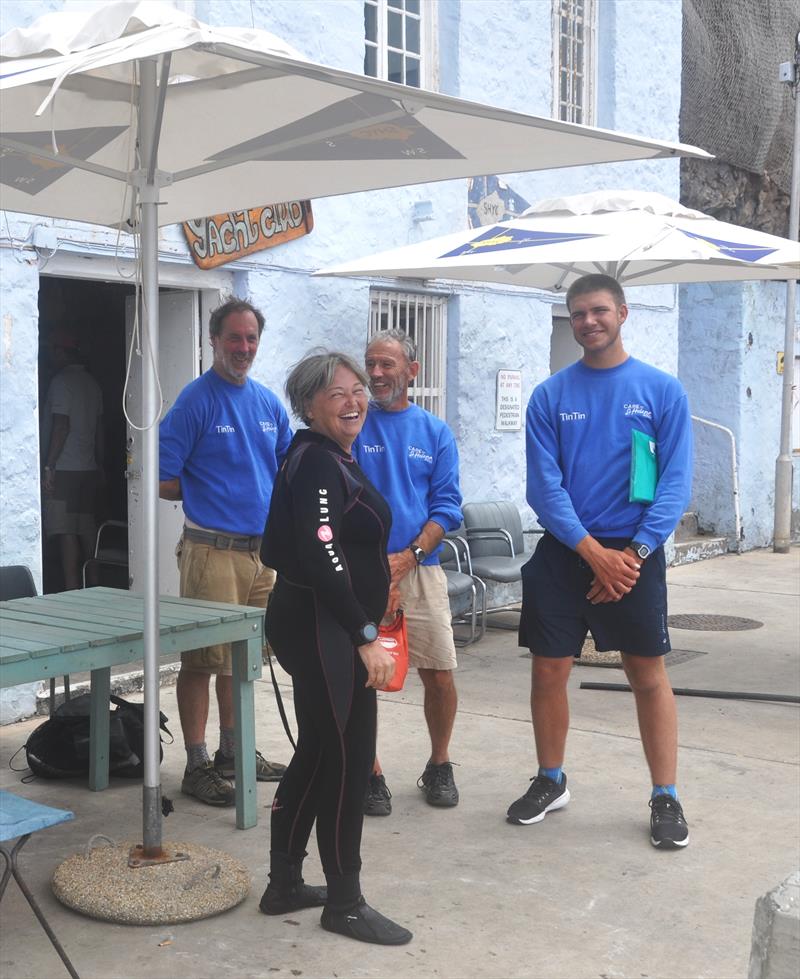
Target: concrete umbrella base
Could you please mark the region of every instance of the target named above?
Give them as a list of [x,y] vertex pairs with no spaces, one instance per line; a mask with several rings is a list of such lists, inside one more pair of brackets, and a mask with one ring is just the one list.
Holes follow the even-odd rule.
[[216,915],[237,905],[247,896],[251,883],[248,871],[242,864],[221,851],[191,843],[164,844],[164,850],[176,858],[169,862],[135,867],[128,865],[133,843],[123,843],[94,848],[90,840],[85,852],[73,855],[58,866],[53,876],[52,886],[55,896],[65,905],[92,918],[119,923],[146,925],[188,922]]

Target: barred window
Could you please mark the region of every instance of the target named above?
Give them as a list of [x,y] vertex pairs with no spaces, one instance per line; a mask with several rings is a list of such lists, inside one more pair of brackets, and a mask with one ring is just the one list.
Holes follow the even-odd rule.
[[368,338],[385,329],[399,329],[405,331],[415,342],[417,349],[417,358],[420,362],[420,371],[409,389],[409,397],[413,402],[444,420],[446,412],[447,297],[428,294],[372,290],[370,296],[370,312]]
[[590,125],[594,123],[595,109],[596,37],[596,21],[597,17],[596,0],[553,0],[553,48],[554,100],[553,115],[560,120]]
[[415,87],[431,87],[431,78],[428,61],[432,34],[431,24],[434,11],[433,0],[364,0],[365,43],[364,74]]

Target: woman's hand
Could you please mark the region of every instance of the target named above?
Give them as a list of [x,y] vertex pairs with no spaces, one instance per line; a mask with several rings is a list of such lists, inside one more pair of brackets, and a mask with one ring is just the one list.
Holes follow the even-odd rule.
[[387,685],[392,678],[395,670],[395,659],[384,647],[379,640],[358,647],[358,652],[366,668],[368,675],[365,687],[379,689]]

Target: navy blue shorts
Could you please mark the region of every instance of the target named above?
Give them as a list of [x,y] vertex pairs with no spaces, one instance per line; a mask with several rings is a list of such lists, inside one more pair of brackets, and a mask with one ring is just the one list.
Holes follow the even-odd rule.
[[[577,553],[564,545],[549,533],[545,533],[530,560],[522,567],[523,597],[519,634],[519,644],[530,649],[534,655],[555,658],[579,656],[588,631],[591,633],[598,651],[618,650],[624,653],[643,656],[662,656],[671,649],[667,627],[666,565],[663,547],[656,549],[641,565],[640,576],[634,588],[619,601],[594,605],[586,599],[593,577],[592,569]],[[621,550],[628,545],[629,539],[602,538],[598,541],[605,546]]]

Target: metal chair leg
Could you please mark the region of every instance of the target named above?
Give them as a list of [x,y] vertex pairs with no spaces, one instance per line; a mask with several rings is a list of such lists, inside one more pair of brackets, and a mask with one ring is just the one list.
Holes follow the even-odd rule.
[[69,973],[72,979],[81,979],[51,928],[44,915],[22,877],[17,866],[17,856],[24,845],[30,837],[31,833],[21,836],[10,852],[0,843],[0,851],[6,864],[0,884],[0,899],[1,901],[10,877],[12,874],[21,891]]

